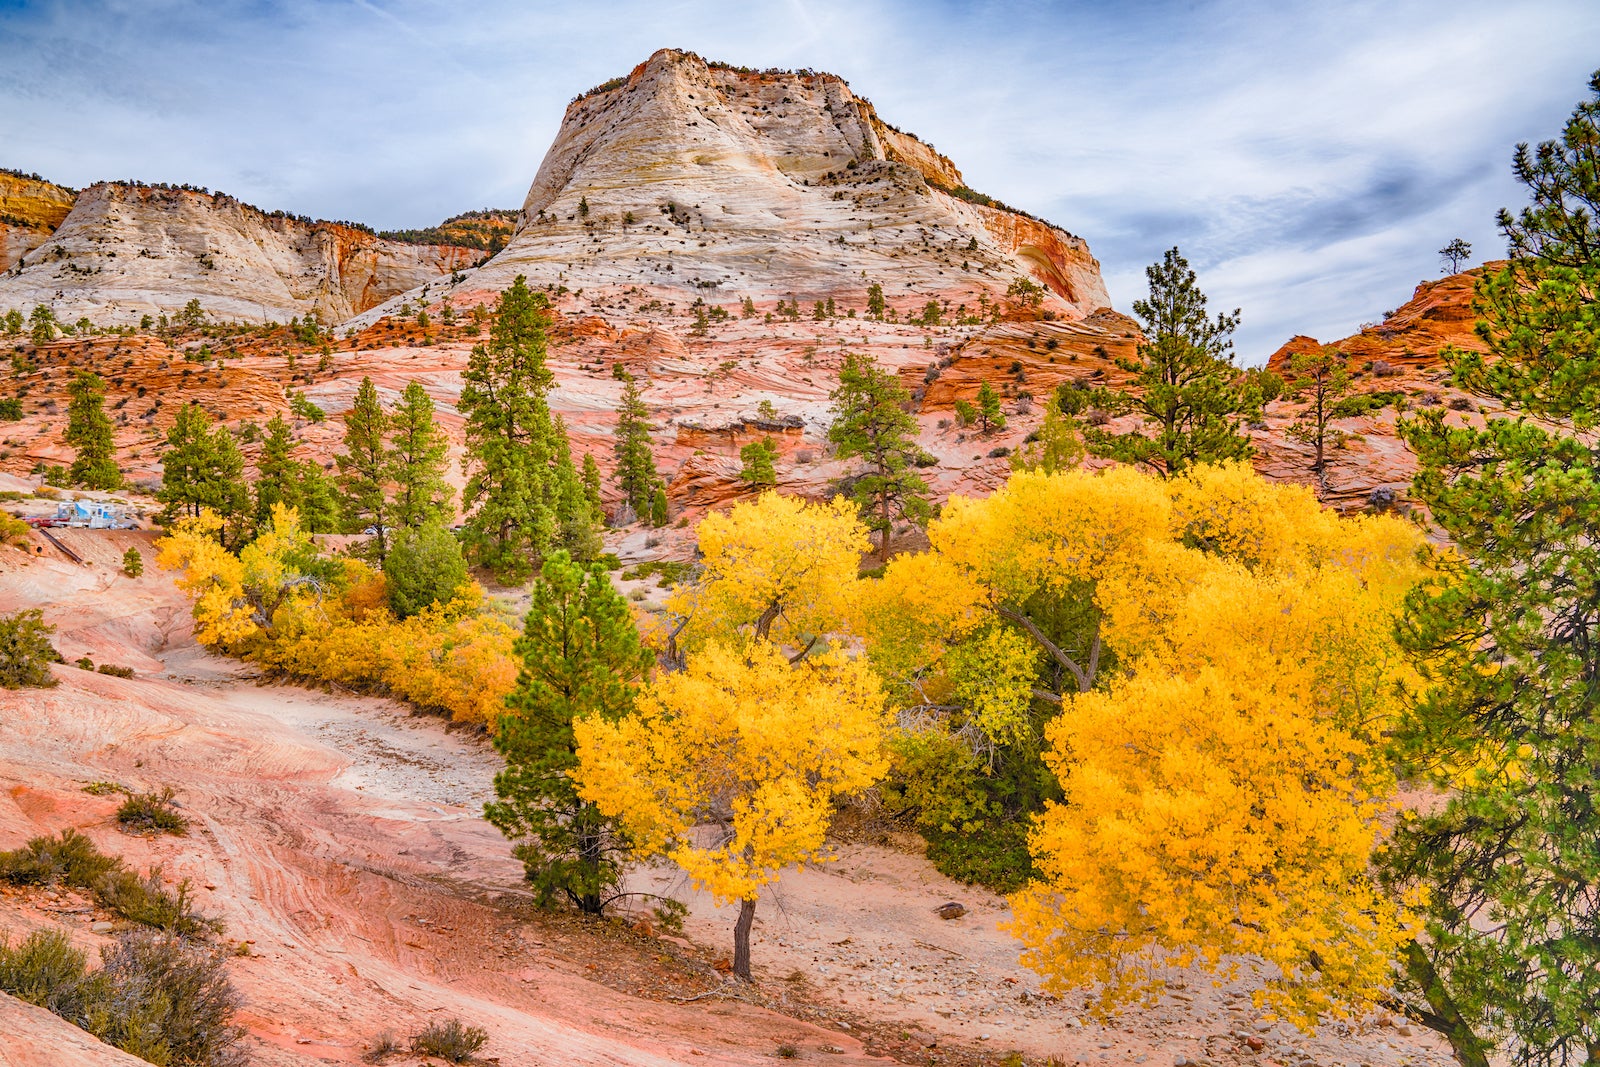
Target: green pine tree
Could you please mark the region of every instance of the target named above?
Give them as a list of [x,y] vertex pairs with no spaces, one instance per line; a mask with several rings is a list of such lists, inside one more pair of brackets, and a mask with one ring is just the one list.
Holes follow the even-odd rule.
[[452,532],[437,524],[427,524],[420,527],[400,527],[383,562],[389,606],[396,616],[405,619],[435,604],[449,603],[457,591],[469,581],[460,543]]
[[390,460],[385,442],[389,422],[370,377],[364,377],[359,385],[352,407],[344,416],[343,451],[335,457],[345,525],[348,532],[358,532],[370,527],[375,531],[372,544],[379,566],[386,556],[393,521],[389,501]]
[[867,310],[870,317],[880,320],[884,317],[886,305],[881,284],[874,282],[869,285],[868,291]]
[[1001,397],[988,381],[983,381],[980,386],[976,399],[975,414],[982,433],[988,434],[1004,428],[1006,424],[1006,419],[1001,409]]
[[909,413],[910,397],[895,372],[878,368],[872,357],[849,354],[840,370],[839,385],[832,394],[834,420],[827,434],[840,460],[860,459],[865,468],[855,480],[850,493],[860,507],[868,528],[879,533],[879,558],[887,563],[891,533],[896,520],[924,523],[931,514],[927,484],[915,469],[925,454],[915,439],[919,429],[916,419]]
[[138,547],[128,547],[123,556],[123,573],[130,578],[140,578],[143,573],[143,557]]
[[664,485],[658,484],[653,495],[649,521],[651,526],[658,528],[664,527],[668,524],[670,517],[668,496]]
[[586,914],[600,915],[618,893],[627,844],[613,823],[577,795],[569,774],[577,763],[572,724],[577,719],[596,715],[613,721],[631,712],[635,694],[653,660],[641,643],[629,607],[598,562],[585,570],[561,551],[550,554],[532,588],[532,601],[516,651],[522,664],[493,743],[507,762],[494,781],[497,800],[485,805],[485,816],[509,838],[542,905],[562,898]]
[[223,541],[233,548],[243,539],[249,522],[249,493],[243,477],[244,460],[231,433],[223,425],[213,428],[210,416],[196,402],[182,406],[166,438],[166,446],[162,454],[163,480],[156,497],[165,505],[161,517],[165,524],[183,516],[198,516],[202,510],[209,509],[224,519]]
[[591,454],[585,452],[582,465],[582,477],[585,494],[596,516],[603,521],[604,513],[602,490],[602,477],[597,463]]
[[1410,595],[1402,635],[1431,684],[1395,737],[1407,769],[1434,773],[1440,800],[1402,822],[1381,861],[1396,886],[1425,889],[1425,934],[1407,953],[1404,970],[1419,1008],[1408,1013],[1447,1035],[1461,1064],[1482,1067],[1495,1046],[1504,1062],[1543,1067],[1600,1063],[1600,703],[1600,274],[1600,77],[1598,72],[1559,140],[1517,149],[1513,169],[1532,197],[1521,213],[1500,212],[1510,260],[1475,283],[1480,333],[1490,353],[1449,352],[1457,383],[1516,412],[1478,427],[1441,409],[1425,409],[1401,428],[1420,461],[1414,490],[1453,545],[1435,558],[1441,576]]
[[618,405],[614,450],[616,465],[613,477],[635,515],[642,519],[648,515],[656,487],[661,483],[655,464],[649,430],[648,413],[636,381],[629,377]]
[[556,522],[554,546],[563,549],[575,560],[584,563],[597,559],[603,551],[601,536],[602,515],[592,507],[586,485],[573,460],[564,421],[558,417],[553,420],[554,466],[547,484],[550,496],[549,505]]
[[1117,363],[1134,376],[1125,388],[1091,390],[1085,398],[1115,415],[1136,413],[1150,432],[1138,429],[1116,435],[1093,425],[1082,430],[1092,453],[1132,464],[1143,464],[1166,478],[1193,464],[1247,458],[1253,449],[1239,430],[1244,420],[1258,416],[1261,397],[1233,361],[1231,335],[1239,323],[1239,312],[1208,317],[1205,298],[1185,258],[1174,248],[1146,271],[1150,289],[1148,298],[1133,303],[1144,334],[1135,358]]
[[389,476],[395,487],[391,514],[395,526],[415,528],[433,524],[446,524],[451,519],[453,490],[444,477],[449,446],[448,436],[436,425],[434,403],[418,381],[408,383],[390,419]]
[[741,447],[740,456],[743,465],[740,474],[740,480],[745,484],[752,487],[769,487],[775,485],[777,481],[775,462],[779,452],[771,437],[765,437],[758,441],[752,441]]
[[489,341],[474,346],[465,374],[458,408],[465,418],[466,452],[462,463],[469,479],[463,493],[463,508],[468,512],[464,535],[470,561],[491,568],[502,581],[519,583],[531,573],[533,563],[550,545],[555,532],[555,517],[549,509],[545,484],[549,476],[552,428],[545,398],[554,381],[546,366],[548,299],[530,290],[520,274],[501,296],[493,316]]
[[255,499],[254,520],[257,528],[264,528],[270,523],[272,507],[279,504],[299,508],[299,464],[293,456],[298,444],[288,423],[276,413],[266,424],[266,433],[257,465],[258,475],[254,485]]
[[116,461],[112,422],[104,411],[105,383],[98,375],[80,370],[74,376],[69,386],[68,424],[65,434],[66,443],[77,451],[69,476],[72,484],[95,490],[109,490],[122,486],[122,474]]

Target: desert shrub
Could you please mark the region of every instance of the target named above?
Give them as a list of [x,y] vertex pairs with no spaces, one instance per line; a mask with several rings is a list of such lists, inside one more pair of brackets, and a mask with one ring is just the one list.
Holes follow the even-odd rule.
[[0,543],[17,547],[26,546],[31,540],[31,527],[23,520],[6,512],[0,512]]
[[431,605],[448,603],[468,580],[466,566],[459,542],[452,532],[440,526],[404,530],[396,538],[383,563],[390,609],[401,619],[409,618]]
[[127,679],[134,677],[135,673],[132,668],[118,665],[108,664],[101,664],[96,667],[96,672],[104,675]]
[[175,791],[169,786],[158,792],[132,794],[125,800],[116,813],[117,820],[125,830],[136,832],[183,834],[187,832],[189,821],[176,810]]
[[222,932],[221,921],[203,915],[195,909],[191,897],[191,885],[186,878],[178,884],[175,892],[169,891],[162,883],[160,866],[152,867],[144,878],[119,865],[119,869],[105,876],[93,887],[96,897],[102,905],[131,921],[182,936],[195,936]]
[[58,684],[50,669],[51,664],[61,662],[61,657],[48,639],[56,627],[44,623],[41,610],[30,609],[7,616],[0,616],[0,687],[9,689],[49,687]]
[[927,843],[927,856],[937,869],[949,877],[965,883],[982,885],[1002,894],[1009,894],[1022,888],[1035,873],[1028,847],[1028,819],[1012,819],[987,823],[981,832],[970,834],[928,830],[923,832]]
[[432,1022],[420,1033],[411,1037],[411,1051],[427,1055],[435,1055],[454,1063],[466,1063],[473,1059],[474,1054],[487,1042],[488,1034],[483,1028],[466,1026],[458,1019],[452,1019],[445,1022]]
[[152,1063],[186,1067],[236,1067],[246,1061],[239,1043],[245,1031],[232,1021],[241,999],[227,977],[221,952],[174,936],[145,932],[122,936],[115,947],[102,952],[102,967],[90,976],[81,995],[84,1028],[104,1041]]
[[23,416],[23,411],[20,399],[13,397],[0,399],[0,421],[19,421]]
[[76,830],[69,828],[62,831],[59,836],[42,836],[31,839],[21,848],[0,853],[0,880],[19,885],[50,885],[61,884],[82,888],[92,887],[106,876],[122,867],[121,860],[100,852],[90,839]]
[[74,661],[74,666],[82,670],[91,671],[95,670],[95,665],[91,657],[86,655],[80,657]]
[[43,1007],[59,1015],[70,1017],[81,1002],[81,989],[87,970],[86,953],[73,947],[65,933],[53,930],[35,930],[14,947],[8,940],[0,942],[0,990],[36,1006]]
[[380,1063],[389,1056],[402,1051],[402,1046],[391,1031],[383,1031],[374,1039],[372,1048],[365,1053],[362,1058],[364,1062],[375,1064]]

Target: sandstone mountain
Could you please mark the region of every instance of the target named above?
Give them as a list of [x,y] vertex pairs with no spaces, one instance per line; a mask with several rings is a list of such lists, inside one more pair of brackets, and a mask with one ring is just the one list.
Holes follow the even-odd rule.
[[20,187],[5,200],[4,214],[14,216],[13,197],[40,226],[13,226],[1,236],[8,251],[20,250],[0,280],[0,308],[50,305],[60,321],[73,322],[83,316],[102,326],[137,323],[143,315],[172,314],[194,299],[219,319],[247,322],[285,321],[314,310],[325,321],[339,321],[426,281],[473,265],[485,256],[478,248],[383,240],[364,227],[264,212],[218,192],[101,182],[66,200],[57,186],[0,178]]
[[1099,269],[1083,239],[973,193],[954,164],[930,146],[888,124],[838,76],[812,72],[758,72],[709,63],[693,54],[663,49],[628,74],[574,99],[525,199],[519,231],[507,247],[462,286],[500,290],[517,274],[578,288],[642,286],[712,299],[734,297],[864,300],[869,283],[879,282],[888,296],[977,308],[980,294],[993,300],[1021,276],[1046,287],[1063,316],[1080,319],[1110,303]]

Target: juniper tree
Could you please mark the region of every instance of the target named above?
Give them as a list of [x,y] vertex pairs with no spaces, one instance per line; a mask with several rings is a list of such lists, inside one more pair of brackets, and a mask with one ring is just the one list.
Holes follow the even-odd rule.
[[77,451],[69,475],[72,484],[95,490],[109,490],[122,486],[122,474],[116,461],[112,422],[104,411],[105,383],[98,375],[81,370],[74,375],[69,387],[68,423],[64,440]]
[[1446,1034],[1463,1064],[1486,1064],[1491,1045],[1515,1064],[1555,1067],[1600,1061],[1600,768],[1600,172],[1600,79],[1599,72],[1558,140],[1516,148],[1513,169],[1532,199],[1517,215],[1502,210],[1497,221],[1510,246],[1507,265],[1477,279],[1475,305],[1488,353],[1448,352],[1457,383],[1516,412],[1477,427],[1440,409],[1424,410],[1401,428],[1421,463],[1414,490],[1454,545],[1436,558],[1440,578],[1411,594],[1402,636],[1431,684],[1395,739],[1409,766],[1434,772],[1442,801],[1401,824],[1381,861],[1398,887],[1425,889],[1425,936],[1407,952],[1405,973],[1417,1002],[1410,1014]]
[[618,405],[613,448],[616,463],[613,480],[622,491],[628,504],[639,518],[644,519],[649,513],[655,490],[661,482],[655,464],[649,432],[648,413],[636,381],[630,377],[626,382]]
[[848,354],[841,369],[838,386],[831,395],[834,419],[827,434],[841,460],[860,459],[865,468],[852,482],[850,490],[869,529],[879,533],[879,559],[887,563],[891,533],[896,520],[924,523],[932,512],[927,497],[928,485],[915,469],[925,454],[916,441],[918,423],[908,410],[911,399],[896,373],[880,369],[871,356]]
[[380,566],[386,556],[392,521],[389,498],[390,464],[386,440],[389,422],[370,377],[364,377],[359,385],[352,407],[344,416],[346,428],[343,438],[343,451],[335,457],[346,528],[353,533],[368,527],[374,529],[373,549]]
[[1242,422],[1259,414],[1260,395],[1232,361],[1231,335],[1239,323],[1239,312],[1208,317],[1206,298],[1186,260],[1175,247],[1165,254],[1162,262],[1148,267],[1149,297],[1133,304],[1144,334],[1134,359],[1117,360],[1120,367],[1134,375],[1125,388],[1091,390],[1086,398],[1115,415],[1135,413],[1147,427],[1118,434],[1091,425],[1082,432],[1092,453],[1132,464],[1143,464],[1166,478],[1193,464],[1245,458],[1252,452],[1248,439],[1239,432]]
[[599,916],[618,893],[627,844],[612,821],[578,796],[570,776],[577,763],[573,720],[594,716],[614,722],[632,710],[635,691],[650,667],[653,656],[643,647],[626,600],[613,587],[603,565],[595,563],[586,570],[561,551],[551,552],[532,588],[532,601],[515,651],[520,660],[519,675],[493,741],[507,765],[495,778],[496,800],[485,805],[486,818],[516,843],[513,849],[543,905],[562,898],[585,913]]
[[453,492],[444,475],[448,458],[449,438],[436,424],[434,403],[418,381],[408,383],[390,418],[391,431],[388,451],[389,477],[395,486],[391,517],[395,526],[415,528],[448,522],[452,514],[451,503]]

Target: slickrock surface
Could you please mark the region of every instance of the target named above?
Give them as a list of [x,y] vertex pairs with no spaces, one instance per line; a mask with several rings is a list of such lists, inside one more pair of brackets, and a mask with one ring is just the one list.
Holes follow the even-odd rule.
[[[1080,1000],[1045,997],[999,924],[1008,918],[1003,901],[944,879],[919,855],[891,848],[851,844],[825,869],[787,873],[760,905],[753,941],[755,988],[725,990],[718,966],[731,946],[732,914],[694,893],[685,939],[532,911],[506,842],[479,815],[498,761],[485,741],[384,700],[265,683],[240,664],[208,655],[193,644],[187,606],[164,571],[129,580],[116,567],[130,544],[151,555],[149,534],[62,530],[58,536],[90,564],[76,567],[42,542],[43,556],[0,547],[0,612],[40,606],[64,657],[132,667],[131,680],[58,665],[56,689],[0,693],[0,849],[71,826],[141,868],[160,862],[168,879],[192,878],[200,908],[225,920],[227,944],[250,946],[226,966],[246,1001],[242,1018],[255,1067],[355,1063],[383,1030],[404,1038],[429,1022],[458,1017],[491,1033],[483,1055],[507,1064],[751,1065],[792,1044],[804,1062],[997,1065],[1014,1049],[1036,1064],[1053,1054],[1069,1062],[1261,1064],[1253,1039],[1275,1064],[1447,1067],[1447,1057],[1433,1038],[1376,1018],[1307,1035],[1267,1022],[1249,1004],[1253,973],[1218,989],[1197,975],[1156,1004],[1103,1026],[1085,1017]],[[109,916],[76,892],[0,887],[0,930],[63,929],[84,949],[106,943]],[[94,781],[146,790],[173,784],[193,825],[187,836],[149,838],[120,833],[113,818],[120,797],[83,792]],[[107,1051],[97,1060],[79,1033],[0,998],[0,1035],[20,1017],[30,1042],[17,1067],[123,1062]],[[675,872],[644,868],[634,877],[654,891],[679,885]],[[946,923],[932,910],[954,899],[969,912]],[[415,1067],[421,1059],[397,1055],[386,1062]]]
[[265,213],[223,194],[102,182],[83,191],[54,232],[27,252],[9,274],[0,277],[0,308],[16,307],[26,312],[37,304],[49,304],[62,322],[87,317],[99,325],[136,324],[144,314],[175,313],[195,298],[216,318],[246,322],[285,321],[315,309],[324,321],[337,322],[427,281],[473,265],[484,257],[477,249],[386,241],[356,227]]
[[39,179],[0,169],[0,272],[11,270],[26,253],[42,244],[69,214],[76,196],[73,190]]

